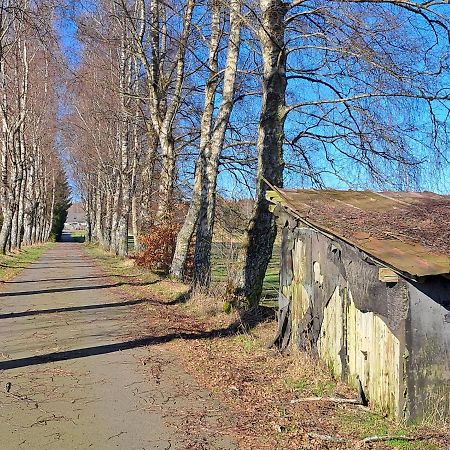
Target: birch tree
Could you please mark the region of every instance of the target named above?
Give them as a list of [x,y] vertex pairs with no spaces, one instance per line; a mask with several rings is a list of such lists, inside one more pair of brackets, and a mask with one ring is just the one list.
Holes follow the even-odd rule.
[[155,220],[162,222],[170,217],[176,178],[177,151],[174,130],[177,114],[182,104],[183,89],[186,73],[186,54],[190,39],[192,18],[195,4],[195,0],[188,0],[174,5],[182,8],[175,12],[175,18],[170,20],[172,13],[166,4],[157,0],[150,2],[142,0],[135,3],[134,14],[125,1],[121,0],[120,4],[123,12],[127,17],[133,40],[130,45],[134,50],[141,63],[146,75],[149,116],[152,128],[158,140],[162,161],[159,184],[158,207]]
[[[179,0],[174,2],[105,0],[79,18],[79,33],[84,45],[82,61],[77,71],[68,138],[74,172],[87,207],[92,239],[117,254],[126,255],[128,227],[133,229],[136,249],[140,248],[139,236],[153,225],[173,221],[173,213],[183,209],[178,202],[180,198],[190,205],[178,237],[170,274],[183,280],[188,249],[194,247],[193,284],[208,285],[211,280],[211,255],[218,192],[231,178],[242,184],[255,197],[255,207],[248,227],[242,260],[242,274],[236,293],[253,305],[258,302],[277,230],[265,198],[269,186],[412,188],[425,159],[430,167],[446,160],[449,90],[447,86],[449,45],[448,6],[441,2],[334,0],[253,1]],[[217,179],[223,172],[228,175],[221,186]]]
[[55,86],[50,84],[55,82],[55,62],[51,55],[58,52],[51,40],[46,43],[41,39],[44,32],[48,32],[47,37],[51,36],[51,22],[42,9],[46,5],[25,1],[11,2],[4,0],[0,5],[0,81],[1,91],[0,108],[2,125],[0,138],[1,146],[1,189],[2,227],[0,233],[0,249],[1,253],[21,247],[22,243],[30,244],[47,240],[52,230],[54,200],[57,187],[56,174],[61,168],[55,147],[55,129],[56,93]]
[[[240,45],[241,21],[241,5],[239,0],[232,0],[229,7],[225,7],[219,2],[213,2],[211,10],[211,29],[210,33],[208,66],[209,76],[205,85],[204,104],[200,131],[199,154],[196,166],[193,191],[189,209],[182,228],[179,233],[171,271],[172,276],[183,280],[187,252],[196,229],[193,277],[194,283],[202,285],[208,285],[210,281],[211,265],[211,248],[215,214],[217,179],[219,162],[229,118],[234,104],[235,82],[237,70]],[[218,59],[220,42],[220,20],[225,11],[229,19],[229,32],[226,58],[224,64],[224,69],[219,69]],[[216,94],[220,84],[222,84],[220,102],[217,108]]]
[[149,169],[155,158],[156,148],[154,144],[153,131],[145,107],[139,99],[147,94],[141,92],[144,84],[140,76],[141,66],[133,47],[131,24],[120,4],[105,1],[97,11],[90,12],[78,19],[79,35],[86,47],[70,97],[74,105],[73,109],[67,117],[67,144],[70,150],[74,177],[78,184],[87,212],[89,233],[88,238],[100,243],[105,249],[124,257],[128,252],[128,231],[131,223],[135,237],[135,247],[139,247],[139,234],[145,202],[142,194],[145,189],[138,190],[146,179],[151,187],[153,180],[153,170]]

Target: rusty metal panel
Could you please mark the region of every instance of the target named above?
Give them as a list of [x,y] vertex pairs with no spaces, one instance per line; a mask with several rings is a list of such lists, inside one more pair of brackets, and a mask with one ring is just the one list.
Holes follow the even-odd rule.
[[268,199],[283,206],[293,215],[312,227],[328,235],[337,237],[365,252],[376,260],[412,278],[416,278],[431,275],[450,274],[450,196],[442,196],[432,193],[410,193],[388,192],[320,190],[284,190],[276,189],[268,192]]

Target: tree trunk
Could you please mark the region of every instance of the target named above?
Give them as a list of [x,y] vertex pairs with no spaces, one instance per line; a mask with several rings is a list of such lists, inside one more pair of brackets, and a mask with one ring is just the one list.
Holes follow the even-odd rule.
[[46,217],[48,217],[48,222],[44,232],[43,240],[46,241],[49,239],[50,235],[53,225],[54,212],[55,208],[56,196],[56,181],[54,173],[53,172],[52,179],[52,195],[51,199],[50,210]]
[[[15,162],[15,156],[12,157],[13,163],[9,189],[7,190],[8,194],[7,195],[8,199],[6,205],[10,209],[11,213],[11,222],[7,238],[7,242],[6,247],[8,251],[12,251],[12,245],[13,237],[15,241],[16,234],[17,222],[17,210],[18,206],[17,204],[19,184],[20,181],[16,163]],[[13,153],[15,150],[13,148]]]
[[117,255],[122,256],[122,257],[127,256],[128,252],[128,219],[127,221],[128,215],[123,213],[120,218],[118,223],[117,234]]
[[[17,239],[18,217],[19,203],[20,199],[21,181],[21,169],[17,162],[18,155],[16,154],[13,158],[13,173],[12,177],[13,181],[13,185],[11,189],[12,194],[11,203],[13,210],[13,217],[11,226],[10,235],[8,241],[8,248],[10,252],[14,247],[15,249]],[[16,147],[12,151],[17,152]]]
[[112,201],[112,211],[111,230],[111,234],[110,251],[116,254],[118,253],[117,240],[117,231],[119,219],[120,196],[121,194],[121,184],[120,175],[116,174],[116,180],[114,193]]
[[2,254],[6,254],[8,243],[10,236],[12,224],[13,216],[13,211],[9,207],[5,205],[3,209],[3,221],[2,226],[0,232],[0,251]]
[[210,76],[205,89],[205,104],[201,127],[200,150],[196,166],[193,194],[189,210],[182,228],[177,238],[177,245],[172,265],[171,272],[174,277],[180,279],[184,278],[184,268],[190,243],[196,226],[197,230],[193,277],[195,284],[209,284],[210,278],[210,259],[215,206],[215,194],[218,166],[227,124],[232,110],[235,81],[240,42],[240,0],[232,0],[230,7],[230,32],[224,76],[222,95],[218,113],[213,125],[213,117],[216,93],[219,81],[218,72],[218,49],[220,41],[220,3],[213,4],[209,61]]
[[272,254],[273,244],[276,237],[276,225],[273,216],[269,210],[269,204],[266,198],[267,185],[264,179],[276,186],[282,186],[285,107],[286,75],[285,24],[286,4],[279,0],[259,0],[262,12],[262,25],[259,32],[263,61],[263,94],[259,125],[257,146],[258,158],[256,203],[247,233],[242,279],[242,283],[237,292],[246,298],[250,305],[258,304],[262,292],[265,273]]
[[124,178],[122,182],[122,200],[119,218],[117,228],[116,254],[120,256],[127,256],[128,252],[128,224],[130,212],[130,181],[128,178],[129,174],[125,172]]
[[47,207],[48,197],[48,186],[46,181],[46,170],[44,169],[43,173],[45,174],[42,178],[41,200],[40,205],[40,209],[38,212],[38,242],[40,243],[44,242],[45,220]]
[[108,189],[106,196],[105,216],[104,221],[103,236],[102,247],[107,251],[111,249],[112,233],[111,234],[112,220],[113,213],[112,208],[112,198],[110,190]]
[[37,236],[38,230],[37,232],[38,222],[38,216],[39,206],[39,202],[37,202],[36,205],[35,212],[32,217],[33,221],[32,222],[32,233],[31,240],[33,243],[33,244],[37,242]]
[[[139,188],[142,184],[142,171],[139,171],[138,167],[142,156],[139,127],[140,113],[139,108],[136,108],[135,115],[135,121],[133,125],[133,148],[131,178],[131,223],[133,236],[134,250],[135,254],[141,252],[142,248],[140,239],[141,229],[142,205],[142,192]],[[153,140],[150,136],[148,153],[150,154],[152,160],[154,150],[152,144]],[[135,72],[137,73],[137,59],[134,63]]]
[[27,176],[25,192],[24,222],[24,235],[23,239],[25,245],[32,245],[33,214],[34,216],[36,208],[35,199],[34,185],[35,181],[35,168],[33,163],[30,168],[28,176]]
[[17,224],[17,233],[15,245],[20,250],[23,240],[24,230],[24,219],[25,209],[26,195],[27,179],[28,177],[26,169],[22,168],[22,176],[20,192],[19,203],[18,215]]
[[160,144],[163,162],[160,177],[158,201],[158,207],[156,215],[156,222],[161,223],[170,219],[173,209],[173,198],[176,175],[176,153],[174,140],[172,136],[167,134],[172,132],[167,130],[163,132],[164,136],[160,138]]
[[177,236],[176,246],[171,266],[170,273],[173,278],[178,280],[183,281],[185,277],[185,267],[189,249],[195,229],[200,211],[201,197],[201,188],[202,184],[201,179],[201,172],[200,161],[197,162],[195,173],[194,185],[190,205],[182,227]]
[[138,200],[136,193],[134,193],[132,199],[131,216],[132,226],[134,245],[134,253],[138,253],[142,251],[142,245],[140,237],[141,234],[140,225],[139,208],[137,204]]
[[[173,207],[173,197],[176,174],[176,162],[177,156],[173,128],[177,113],[181,105],[185,72],[186,54],[190,32],[195,0],[187,0],[185,5],[183,18],[181,35],[177,43],[178,45],[174,67],[174,84],[168,83],[159,76],[163,66],[162,54],[159,42],[161,30],[160,10],[165,8],[162,2],[151,2],[152,14],[151,39],[152,51],[150,52],[152,57],[149,63],[148,54],[142,45],[142,41],[139,37],[139,33],[134,35],[138,49],[138,54],[147,73],[150,114],[154,130],[157,135],[161,151],[162,159],[158,204],[156,222],[163,222],[170,218]],[[144,14],[144,8],[141,8],[141,14]]]
[[201,203],[198,218],[193,274],[193,281],[195,285],[209,285],[211,280],[211,254],[214,224],[215,217],[217,180],[220,156],[222,151],[226,130],[233,107],[234,102],[235,82],[239,55],[241,26],[240,10],[241,4],[240,0],[231,0],[230,7],[230,34],[229,38],[220,106],[206,147],[205,156],[202,162],[202,178]]
[[128,52],[126,43],[127,35],[126,25],[124,24],[121,41],[120,78],[121,111],[120,136],[120,174],[121,202],[117,225],[116,238],[116,254],[123,257],[128,254],[128,225],[130,213],[131,189],[131,174],[129,161],[130,157],[130,130],[129,111],[130,101],[127,95],[131,88],[133,67],[133,62]]
[[[18,205],[17,202],[14,206],[14,209],[12,222],[10,235],[8,241],[8,250],[11,252],[15,247],[15,245],[17,237],[18,215]],[[14,196],[16,199],[17,192],[16,192]]]
[[103,238],[102,215],[103,208],[102,207],[102,199],[100,187],[99,177],[98,177],[96,186],[95,201],[95,221],[94,236],[96,241],[102,245],[104,238]]
[[24,232],[23,241],[24,245],[31,245],[32,243],[32,234],[33,220],[32,213],[33,207],[32,209],[31,203],[28,203],[25,210],[24,217]]
[[215,0],[212,4],[211,21],[211,32],[209,44],[209,51],[208,66],[210,74],[205,87],[205,93],[204,106],[201,123],[199,155],[196,163],[193,190],[190,205],[182,227],[177,236],[176,248],[174,254],[171,266],[171,276],[176,279],[183,281],[185,274],[185,265],[189,249],[199,217],[201,204],[202,191],[206,159],[205,154],[210,137],[216,92],[219,81],[218,72],[218,54],[220,39],[220,26],[221,8],[218,2]]

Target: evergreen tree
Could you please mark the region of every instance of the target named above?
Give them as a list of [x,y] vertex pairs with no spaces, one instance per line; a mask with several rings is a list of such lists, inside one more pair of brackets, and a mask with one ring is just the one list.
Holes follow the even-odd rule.
[[69,209],[71,205],[70,196],[70,188],[64,171],[61,168],[56,176],[55,185],[55,199],[53,211],[53,215],[52,228],[50,236],[50,240],[54,240],[58,241],[61,239],[62,233]]

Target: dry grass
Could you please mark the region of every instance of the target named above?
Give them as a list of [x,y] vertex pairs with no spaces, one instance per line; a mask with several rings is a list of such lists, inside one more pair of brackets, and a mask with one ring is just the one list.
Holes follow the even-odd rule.
[[18,275],[22,270],[35,261],[46,251],[54,246],[55,244],[51,242],[39,244],[24,247],[20,250],[16,250],[5,255],[0,255],[0,282],[8,281]]
[[[319,361],[304,353],[282,355],[266,346],[274,337],[276,322],[259,309],[242,316],[235,309],[230,315],[223,312],[224,298],[221,292],[205,294],[202,290],[193,292],[190,301],[183,303],[189,290],[188,286],[163,279],[136,267],[129,267],[128,263],[94,248],[88,248],[89,252],[110,275],[121,281],[132,278],[140,283],[131,282],[124,289],[130,296],[154,299],[147,304],[136,307],[138,314],[147,316],[145,334],[155,336],[175,336],[162,344],[201,385],[209,389],[225,405],[220,433],[233,435],[244,450],[285,449],[368,449],[439,450],[449,448],[450,434],[448,427],[416,426],[404,426],[354,405],[328,402],[306,402],[290,403],[293,399],[312,396],[356,398],[356,392],[344,384],[333,379],[326,368]],[[391,439],[387,442],[363,444],[361,438],[380,434],[396,436],[406,435],[416,440]],[[343,439],[342,442],[325,441],[324,436]],[[189,427],[196,427],[196,420],[189,420]]]
[[[224,318],[226,321],[227,317],[221,317],[226,313],[224,312],[225,306],[225,299],[222,292],[220,290],[208,291],[197,287],[190,291],[188,307],[194,312],[196,312],[199,316],[204,318],[213,317],[220,319]],[[235,314],[234,317],[238,317]]]

